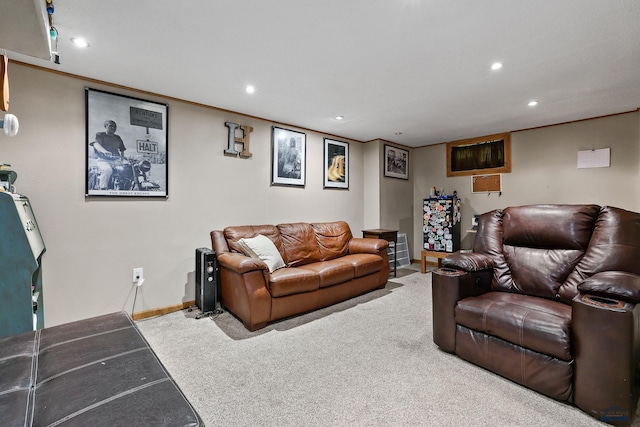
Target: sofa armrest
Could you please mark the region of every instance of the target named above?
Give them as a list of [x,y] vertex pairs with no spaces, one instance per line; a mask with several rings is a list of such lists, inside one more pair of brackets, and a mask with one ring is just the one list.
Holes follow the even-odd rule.
[[210,232],[212,244],[212,248],[217,255],[225,253],[230,252],[227,242],[224,235],[224,232],[220,230],[214,230]]
[[442,350],[453,353],[455,352],[455,337],[456,333],[455,310],[458,301],[465,298],[482,294],[490,290],[492,272],[488,270],[469,272],[448,268],[440,268],[432,273],[432,299],[433,321],[433,340]]
[[220,276],[221,304],[239,318],[248,330],[253,331],[264,327],[271,318],[271,297],[268,287],[270,275],[267,265],[259,259],[254,259],[238,253],[227,252],[218,256],[218,260]]
[[220,266],[232,270],[237,273],[242,274],[256,270],[266,270],[267,275],[269,272],[268,266],[264,262],[259,259],[252,258],[238,253],[227,252],[218,256],[218,262]]
[[492,269],[494,265],[492,259],[486,254],[470,252],[461,252],[459,251],[445,257],[442,261],[442,266],[455,269],[462,270],[466,272],[480,271],[485,270]]
[[616,299],[635,304],[640,303],[640,275],[635,274],[622,271],[606,271],[595,274],[588,278],[578,285],[578,290],[582,293],[590,294],[598,296]]
[[385,240],[381,239],[362,238],[358,238],[354,237],[349,242],[349,254],[362,253],[367,253],[378,254],[381,250],[385,250],[389,247],[389,242]]

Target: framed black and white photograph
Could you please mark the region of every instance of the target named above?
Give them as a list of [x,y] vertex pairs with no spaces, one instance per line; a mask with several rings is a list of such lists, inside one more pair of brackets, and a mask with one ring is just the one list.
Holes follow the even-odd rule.
[[86,88],[86,160],[85,195],[90,196],[168,197],[168,127],[168,105],[93,89]]
[[306,175],[306,134],[301,132],[280,128],[273,125],[272,132],[272,147],[271,162],[272,160],[271,172],[272,180],[271,185],[276,185],[297,186],[304,187]]
[[409,176],[409,151],[395,146],[388,145],[384,145],[384,176],[408,180]]
[[323,165],[324,177],[324,188],[349,189],[349,143],[324,138],[324,161]]

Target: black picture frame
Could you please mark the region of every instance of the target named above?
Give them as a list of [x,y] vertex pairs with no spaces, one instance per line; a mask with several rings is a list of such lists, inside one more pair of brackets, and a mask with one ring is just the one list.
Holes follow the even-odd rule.
[[271,159],[271,186],[288,186],[305,187],[306,183],[306,135],[305,133],[279,127],[273,125],[272,130]]
[[[90,88],[85,88],[86,114],[86,152],[85,197],[121,197],[168,198],[168,105],[151,101]],[[115,133],[110,122],[116,123]]]
[[409,151],[395,146],[384,144],[384,176],[387,177],[409,180]]
[[323,177],[324,179],[323,188],[340,189],[349,189],[349,144],[345,142],[324,138],[323,159]]

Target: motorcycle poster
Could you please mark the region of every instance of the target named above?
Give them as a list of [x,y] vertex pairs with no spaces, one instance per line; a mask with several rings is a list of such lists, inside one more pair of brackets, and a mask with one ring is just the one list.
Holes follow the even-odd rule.
[[167,173],[168,105],[93,89],[86,88],[86,171],[85,196],[168,197]]

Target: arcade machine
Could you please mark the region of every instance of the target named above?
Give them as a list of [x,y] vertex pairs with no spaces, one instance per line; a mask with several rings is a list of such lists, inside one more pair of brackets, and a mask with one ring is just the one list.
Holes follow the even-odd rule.
[[41,258],[45,251],[45,246],[28,198],[15,192],[14,184],[18,173],[3,166],[0,169],[0,337],[16,334],[44,327]]

